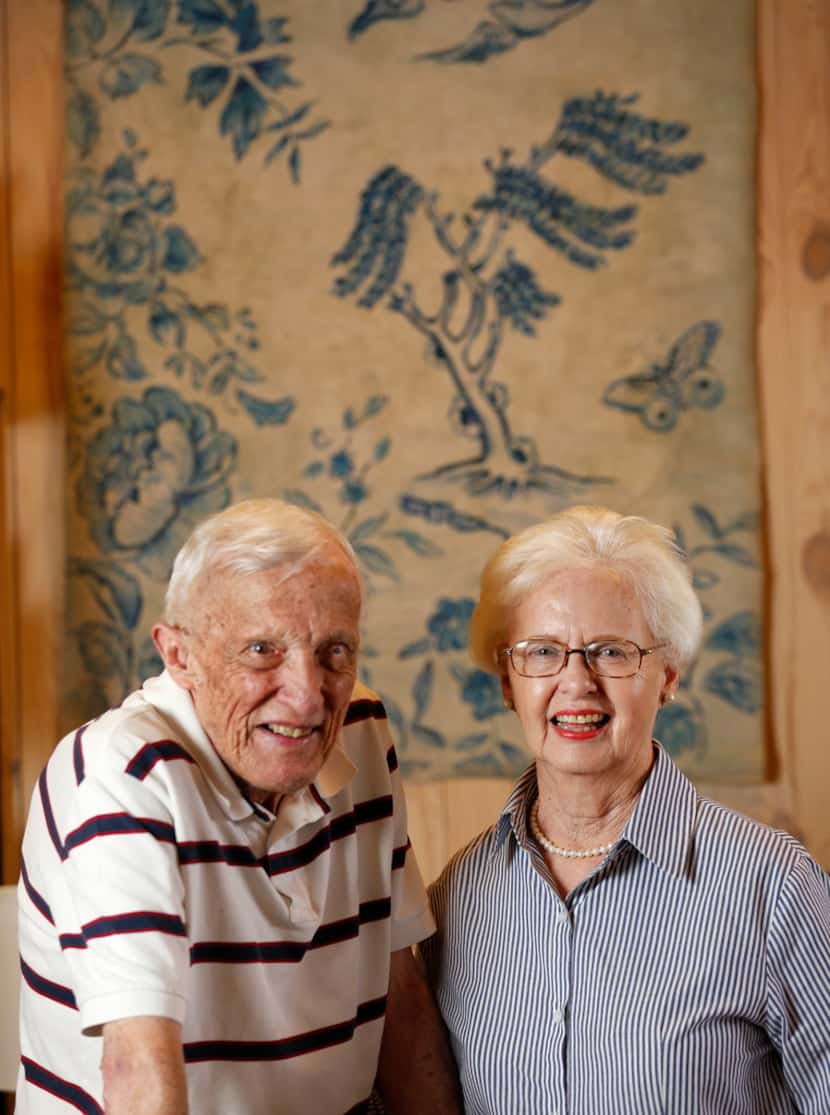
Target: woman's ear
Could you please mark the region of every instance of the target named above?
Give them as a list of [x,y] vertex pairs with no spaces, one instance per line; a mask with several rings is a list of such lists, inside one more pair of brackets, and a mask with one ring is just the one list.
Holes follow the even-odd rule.
[[512,710],[515,708],[512,691],[507,672],[504,670],[500,670],[499,677],[504,700],[505,708]]
[[664,669],[664,677],[660,695],[660,704],[663,705],[674,701],[679,682],[679,673],[677,669],[667,664]]

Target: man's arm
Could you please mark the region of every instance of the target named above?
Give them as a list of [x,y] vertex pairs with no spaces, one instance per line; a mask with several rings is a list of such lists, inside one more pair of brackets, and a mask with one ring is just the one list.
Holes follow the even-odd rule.
[[392,953],[385,1023],[378,1070],[377,1086],[389,1115],[422,1115],[426,1111],[439,1115],[461,1115],[462,1109],[457,1073],[444,1026],[421,965],[408,947]]
[[170,1019],[158,1017],[137,1017],[110,1022],[103,1026],[103,1054],[101,1067],[103,1082],[104,1109],[107,1115],[188,1115],[187,1090],[180,1024]]

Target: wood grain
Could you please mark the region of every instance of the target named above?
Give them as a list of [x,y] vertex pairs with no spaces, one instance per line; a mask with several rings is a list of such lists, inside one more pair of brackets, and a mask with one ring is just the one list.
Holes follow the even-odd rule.
[[2,664],[3,875],[8,881],[16,877],[20,834],[31,790],[44,760],[55,743],[63,613],[64,543],[64,449],[63,334],[60,310],[63,97],[62,84],[62,6],[54,0],[2,0],[2,71],[3,211],[2,302],[3,405],[2,409],[3,529],[3,581],[2,640],[7,649]]

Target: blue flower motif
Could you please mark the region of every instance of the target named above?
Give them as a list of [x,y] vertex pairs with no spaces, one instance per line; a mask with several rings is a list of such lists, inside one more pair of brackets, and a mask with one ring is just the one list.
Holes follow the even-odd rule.
[[464,702],[471,706],[474,718],[479,721],[501,714],[505,711],[502,689],[498,677],[475,668],[461,676],[461,697]]
[[120,299],[129,304],[146,303],[164,289],[168,275],[190,271],[202,261],[198,249],[183,228],[168,221],[176,206],[173,182],[153,179],[143,187],[136,178],[135,164],[140,155],[120,154],[96,182],[90,175],[67,195],[67,235],[68,277],[73,285],[106,299]]
[[344,502],[356,504],[362,502],[369,495],[367,487],[361,479],[352,478],[348,479],[341,490],[341,498]]
[[705,726],[694,710],[683,704],[678,703],[664,706],[659,710],[655,726],[655,735],[674,758],[697,749],[705,745]]
[[455,599],[441,598],[438,603],[438,608],[428,621],[427,626],[434,639],[439,652],[463,649],[467,643],[467,628],[474,606],[474,601],[469,597]]
[[330,456],[329,468],[331,476],[336,477],[343,477],[351,475],[354,469],[353,461],[350,454],[347,450],[343,449]]
[[112,424],[99,431],[87,446],[85,467],[78,486],[78,508],[89,521],[91,536],[104,552],[129,554],[154,576],[167,577],[176,551],[197,521],[228,504],[230,497],[228,480],[236,465],[237,443],[227,432],[217,430],[214,414],[202,405],[186,403],[176,391],[161,387],[147,388],[140,400],[122,396],[112,407]]

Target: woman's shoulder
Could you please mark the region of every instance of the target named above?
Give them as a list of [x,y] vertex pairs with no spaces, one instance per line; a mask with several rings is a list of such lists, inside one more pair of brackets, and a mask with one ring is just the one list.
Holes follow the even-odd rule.
[[700,853],[707,852],[722,863],[731,862],[733,870],[770,873],[784,877],[797,869],[824,872],[804,846],[795,836],[781,828],[774,827],[739,811],[703,794],[699,794],[695,832],[695,843]]

